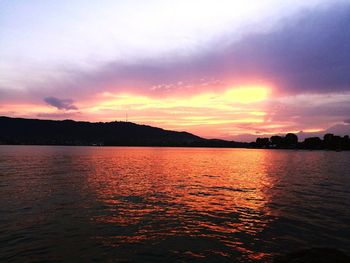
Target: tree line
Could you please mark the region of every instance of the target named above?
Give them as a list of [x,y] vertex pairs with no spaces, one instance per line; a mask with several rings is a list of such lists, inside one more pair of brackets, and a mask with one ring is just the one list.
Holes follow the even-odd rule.
[[307,138],[300,143],[297,134],[289,133],[284,136],[280,136],[276,135],[269,138],[257,138],[256,141],[251,144],[254,148],[284,149],[312,149],[319,150],[323,149],[330,150],[350,150],[350,139],[348,135],[344,136],[345,137],[335,135],[330,133],[325,134],[322,139],[318,137],[313,137]]

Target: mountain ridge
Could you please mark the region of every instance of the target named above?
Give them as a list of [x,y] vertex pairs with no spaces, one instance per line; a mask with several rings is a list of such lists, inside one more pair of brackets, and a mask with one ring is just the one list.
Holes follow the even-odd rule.
[[248,143],[244,143],[215,139],[209,139],[203,138],[185,131],[173,131],[147,125],[121,121],[105,122],[94,122],[67,120],[46,120],[38,119],[16,118],[0,116],[0,144],[21,145],[75,145],[116,146],[155,146],[200,147],[247,147]]

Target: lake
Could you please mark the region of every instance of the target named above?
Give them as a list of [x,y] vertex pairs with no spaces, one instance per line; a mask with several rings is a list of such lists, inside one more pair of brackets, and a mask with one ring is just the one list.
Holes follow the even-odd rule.
[[0,146],[0,262],[37,261],[63,261],[144,262],[268,262],[272,255],[310,247],[333,247],[350,252],[350,152],[275,150],[191,148],[85,147],[41,146]]

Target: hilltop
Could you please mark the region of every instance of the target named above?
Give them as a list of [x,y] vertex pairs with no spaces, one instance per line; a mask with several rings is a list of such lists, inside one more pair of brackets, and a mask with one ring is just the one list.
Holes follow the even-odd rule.
[[172,131],[146,125],[141,125],[130,122],[122,122],[118,121],[110,122],[90,122],[67,120],[62,121],[16,118],[0,116],[0,144],[23,145],[89,145],[112,146],[178,146],[211,147],[243,147],[247,144],[238,142],[210,139],[205,139],[187,132],[182,132]]

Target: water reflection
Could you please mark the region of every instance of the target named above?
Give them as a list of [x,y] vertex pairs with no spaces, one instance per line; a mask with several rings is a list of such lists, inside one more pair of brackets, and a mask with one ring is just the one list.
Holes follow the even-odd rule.
[[350,183],[350,168],[348,164],[350,157],[350,152],[339,154],[335,152],[320,151],[316,152],[308,151],[269,151],[273,161],[267,161],[267,172],[274,185],[269,191],[270,201],[267,205],[275,219],[271,221],[264,233],[263,240],[273,239],[273,246],[268,249],[273,253],[286,253],[290,251],[312,247],[329,247],[340,248],[350,252],[350,244],[347,237],[350,233],[348,229],[350,215],[350,211],[345,208],[350,201],[350,193],[349,189]]
[[291,250],[299,247],[332,245],[350,251],[348,221],[350,214],[348,207],[350,200],[350,169],[348,165],[350,153],[265,150],[178,148],[29,147],[1,146],[0,154],[0,261],[25,261],[29,258],[33,261],[58,260],[108,261],[112,260],[139,262],[190,261],[219,262],[260,262],[269,259],[270,255]]
[[[161,246],[163,241],[176,237],[195,239],[197,244],[183,247],[181,243],[163,248],[184,253],[189,251],[191,255],[204,256],[219,254],[226,250],[226,255],[236,251],[253,258],[266,256],[266,254],[247,249],[247,242],[257,242],[256,235],[263,230],[269,222],[269,210],[266,205],[269,201],[268,189],[273,186],[273,182],[267,174],[266,169],[266,151],[241,151],[238,156],[236,151],[220,149],[183,149],[135,149],[130,149],[122,153],[115,152],[114,158],[104,159],[96,163],[95,172],[89,175],[89,184],[104,208],[105,213],[96,215],[94,219],[98,223],[102,223],[121,228],[111,237],[99,237],[108,245],[119,246],[123,244],[137,243],[151,240]],[[128,229],[127,233],[120,231],[123,227]],[[207,247],[203,254],[202,246]]]

